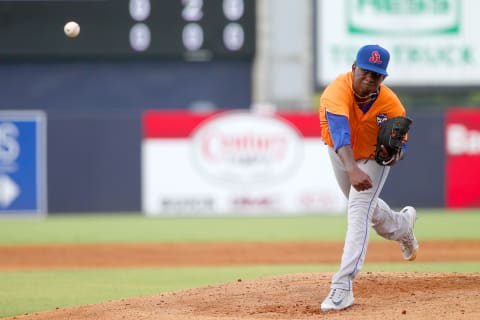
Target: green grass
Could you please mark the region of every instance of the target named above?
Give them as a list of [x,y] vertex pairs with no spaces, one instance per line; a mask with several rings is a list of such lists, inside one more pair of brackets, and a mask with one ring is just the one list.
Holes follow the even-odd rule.
[[204,242],[227,241],[250,241],[261,240],[268,241],[330,239],[340,239],[344,236],[338,234],[338,230],[344,229],[346,224],[344,217],[332,216],[321,217],[315,216],[287,217],[217,217],[195,218],[148,218],[138,214],[136,215],[94,215],[52,216],[45,219],[35,220],[11,220],[3,221],[0,225],[0,243],[7,244],[36,243],[92,243],[101,242],[105,243],[122,242],[128,243],[137,242]]
[[[314,215],[279,217],[218,217],[196,218],[148,218],[138,214],[83,214],[79,215],[52,215],[39,219],[0,219],[0,245],[42,244],[53,243],[117,243],[168,242],[259,241],[343,241],[346,227],[346,217],[342,215],[312,216]],[[317,265],[246,266],[224,267],[148,268],[82,270],[30,271],[0,271],[0,317],[4,317],[69,306],[191,288],[234,281],[239,278],[248,279],[291,273],[314,272],[335,272],[338,267],[337,263]],[[480,239],[480,211],[476,210],[449,212],[438,210],[419,210],[416,228],[416,234],[419,239],[430,240]],[[464,272],[479,272],[480,262],[412,263],[373,264],[367,263],[361,271]],[[378,238],[372,231],[372,240],[377,242]]]
[[[346,226],[346,217],[342,215],[314,215],[279,217],[218,217],[196,218],[148,218],[140,214],[116,214],[104,215],[85,214],[81,215],[52,215],[42,219],[0,219],[0,244],[93,243],[185,242],[246,241],[343,241]],[[416,231],[417,236],[422,239],[479,239],[480,212],[474,210],[449,213],[439,210],[419,210]]]

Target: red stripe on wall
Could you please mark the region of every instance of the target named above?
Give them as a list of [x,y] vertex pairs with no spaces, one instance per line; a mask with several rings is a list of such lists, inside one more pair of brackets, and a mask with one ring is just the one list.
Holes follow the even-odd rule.
[[312,112],[304,113],[299,113],[297,112],[293,113],[283,112],[278,114],[278,116],[295,126],[300,133],[305,137],[317,137],[317,138],[321,136],[321,132],[320,128],[319,117],[317,113]]
[[216,113],[195,113],[187,111],[147,111],[143,116],[143,136],[150,138],[184,138],[190,136],[192,132],[200,123],[213,116]]
[[[223,111],[204,113],[196,113],[188,111],[148,111],[143,114],[143,137],[148,138],[184,138],[189,137],[196,128],[203,122],[214,116],[220,115]],[[293,126],[305,137],[320,137],[320,130],[318,114],[311,112],[306,113],[292,112],[282,112],[275,114],[275,116],[289,123]]]

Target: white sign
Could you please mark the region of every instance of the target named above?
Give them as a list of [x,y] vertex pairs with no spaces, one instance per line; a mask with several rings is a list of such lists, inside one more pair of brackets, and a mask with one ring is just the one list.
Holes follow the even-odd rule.
[[203,173],[210,178],[227,183],[236,184],[259,184],[270,183],[274,180],[296,169],[302,155],[302,142],[298,132],[291,126],[277,119],[267,117],[253,116],[247,113],[233,113],[226,116],[224,115],[213,119],[194,132],[192,139],[192,150],[193,163]]
[[[142,144],[142,210],[147,215],[193,215],[270,214],[342,213],[346,207],[346,201],[336,182],[325,145],[321,140],[317,114],[311,114],[292,124],[294,117],[268,116],[239,111],[208,115],[201,122],[194,113],[178,114],[176,118],[168,113],[154,112],[144,115],[145,137]],[[308,131],[305,127],[313,129]]]
[[404,86],[411,86],[415,85],[430,86],[442,85],[447,86],[476,85],[480,82],[480,43],[478,39],[478,30],[480,30],[480,21],[477,17],[480,7],[480,1],[472,0],[353,0],[322,1],[316,0],[316,80],[319,87],[325,86],[339,74],[350,70],[357,51],[362,46],[368,44],[378,44],[389,50],[391,57],[388,70],[390,75],[386,80],[386,84]]

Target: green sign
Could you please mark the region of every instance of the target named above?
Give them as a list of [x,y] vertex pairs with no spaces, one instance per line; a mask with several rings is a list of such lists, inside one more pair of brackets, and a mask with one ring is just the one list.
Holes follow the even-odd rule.
[[391,35],[389,36],[416,35],[455,34],[459,32],[460,28],[461,6],[460,0],[348,0],[346,3],[347,29],[350,34],[369,35]]

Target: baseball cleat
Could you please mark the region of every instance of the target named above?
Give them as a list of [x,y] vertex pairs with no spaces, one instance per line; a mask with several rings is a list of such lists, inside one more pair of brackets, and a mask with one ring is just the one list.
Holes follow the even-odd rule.
[[352,290],[347,290],[336,288],[331,290],[329,294],[321,304],[321,311],[339,310],[346,309],[354,304],[354,298]]
[[414,228],[416,220],[416,209],[410,206],[408,206],[403,208],[400,212],[406,215],[409,225],[407,234],[399,241],[402,253],[404,260],[411,261],[415,260],[419,247],[418,242],[414,234]]

